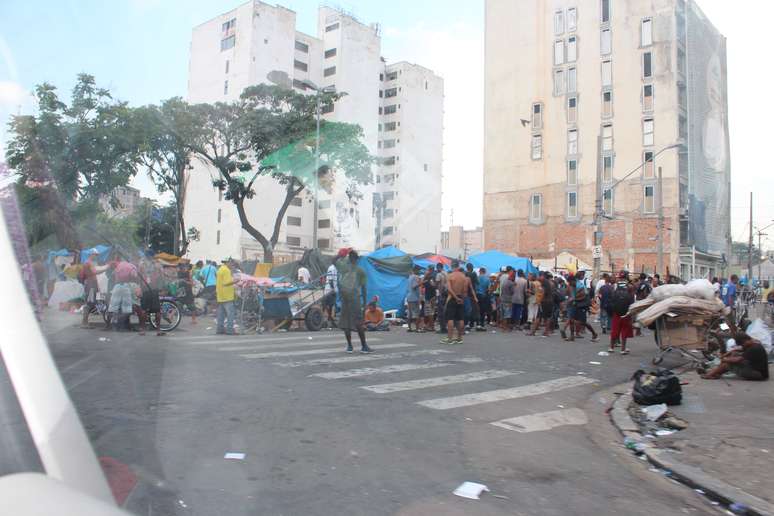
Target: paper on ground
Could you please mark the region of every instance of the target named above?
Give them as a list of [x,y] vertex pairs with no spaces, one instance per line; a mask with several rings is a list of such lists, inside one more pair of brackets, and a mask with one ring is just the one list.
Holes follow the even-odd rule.
[[228,452],[224,455],[224,459],[243,460],[245,459],[246,455],[245,453],[233,452]]
[[647,418],[651,421],[656,421],[667,412],[667,405],[663,403],[662,404],[652,405],[646,407],[642,409],[642,412],[646,414]]
[[463,482],[460,486],[453,491],[453,494],[462,497],[470,499],[479,499],[479,495],[484,491],[489,492],[488,486],[482,484],[471,482]]

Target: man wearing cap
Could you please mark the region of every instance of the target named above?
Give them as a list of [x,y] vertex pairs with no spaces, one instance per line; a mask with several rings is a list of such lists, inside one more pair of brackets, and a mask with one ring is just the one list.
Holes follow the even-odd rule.
[[216,275],[216,282],[217,318],[217,326],[216,333],[234,335],[234,311],[235,291],[232,270],[234,263],[231,258],[227,258],[218,269]]

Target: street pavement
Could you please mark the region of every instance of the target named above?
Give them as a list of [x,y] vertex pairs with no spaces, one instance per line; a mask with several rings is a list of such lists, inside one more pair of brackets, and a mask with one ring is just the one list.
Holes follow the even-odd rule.
[[[439,345],[438,335],[409,333],[401,328],[368,335],[374,354],[344,354],[344,337],[339,331],[289,332],[255,336],[216,336],[210,318],[193,327],[187,319],[176,332],[166,337],[78,329],[74,319],[48,332],[49,342],[65,383],[96,450],[108,471],[114,492],[127,509],[137,514],[224,515],[463,515],[620,515],[719,514],[718,509],[689,489],[653,473],[623,449],[604,412],[614,400],[609,388],[627,380],[636,369],[648,366],[656,348],[650,333],[633,341],[631,355],[598,356],[607,343],[591,343],[589,338],[572,343],[514,333],[470,333],[462,345]],[[452,491],[465,480],[485,484],[491,490],[476,501],[453,496]],[[224,459],[226,453],[245,454],[243,459]]]

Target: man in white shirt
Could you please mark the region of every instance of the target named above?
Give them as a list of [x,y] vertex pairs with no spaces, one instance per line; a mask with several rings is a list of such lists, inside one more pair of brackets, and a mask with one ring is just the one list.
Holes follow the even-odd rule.
[[322,302],[323,308],[325,310],[328,320],[328,326],[332,328],[336,327],[334,318],[338,289],[338,271],[335,264],[331,264],[327,270],[325,278],[324,295]]
[[309,284],[311,280],[311,275],[308,269],[304,266],[300,266],[298,270],[297,276],[298,282],[305,284]]

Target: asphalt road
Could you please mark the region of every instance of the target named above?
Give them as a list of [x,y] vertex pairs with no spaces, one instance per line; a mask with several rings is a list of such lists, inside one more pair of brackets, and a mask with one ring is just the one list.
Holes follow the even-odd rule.
[[[631,355],[597,356],[607,345],[583,340],[568,344],[555,338],[532,338],[522,334],[472,333],[461,346],[440,345],[436,334],[413,334],[401,329],[369,335],[373,355],[345,355],[342,333],[331,331],[230,337],[216,336],[209,319],[193,327],[186,319],[179,330],[167,337],[75,329],[71,324],[48,335],[55,360],[97,452],[110,467],[111,483],[127,509],[141,515],[500,515],[623,515],[718,514],[718,510],[691,490],[648,470],[648,466],[623,449],[604,412],[614,398],[609,388],[628,379],[634,370],[648,365],[656,347],[650,334],[634,340]],[[465,480],[486,484],[490,491],[474,501],[451,494]],[[224,459],[231,452],[245,454],[244,459]]]

